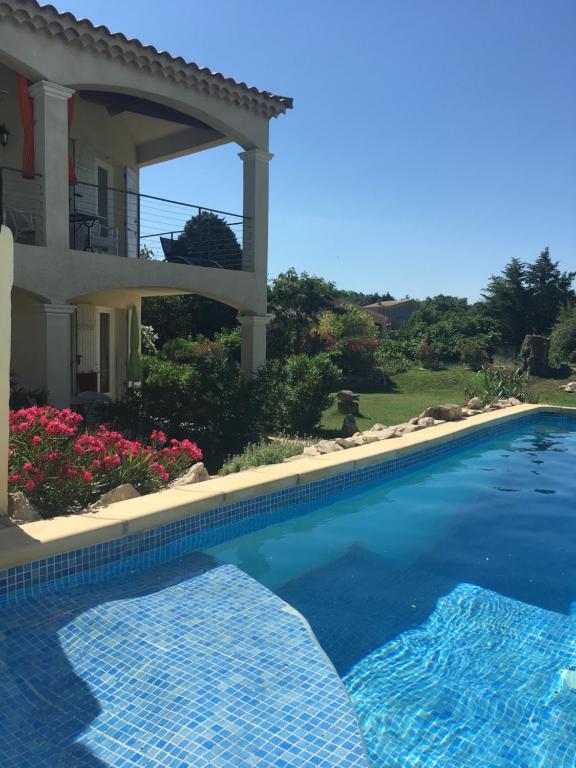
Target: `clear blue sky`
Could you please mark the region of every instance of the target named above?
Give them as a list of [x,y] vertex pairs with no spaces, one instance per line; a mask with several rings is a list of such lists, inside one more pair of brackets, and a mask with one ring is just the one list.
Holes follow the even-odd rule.
[[[291,266],[333,279],[339,287],[420,297],[441,292],[477,297],[490,274],[499,271],[512,256],[530,261],[546,246],[565,269],[576,269],[576,0],[345,0],[211,0],[208,4],[189,0],[56,0],[59,7],[258,87],[295,98],[295,109],[271,123],[272,178],[271,197],[270,276]],[[143,177],[146,192],[232,211],[241,211],[241,166],[236,147],[228,146],[145,170]]]

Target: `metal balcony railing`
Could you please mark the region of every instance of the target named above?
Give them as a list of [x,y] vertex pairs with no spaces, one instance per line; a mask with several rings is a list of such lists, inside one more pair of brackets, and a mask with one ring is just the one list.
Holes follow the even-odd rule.
[[241,215],[106,186],[78,181],[71,189],[70,202],[70,244],[73,249],[106,253],[198,266],[249,271],[253,268],[243,244],[251,237],[251,221]]
[[44,208],[43,201],[44,191],[43,178],[38,174],[24,176],[21,169],[4,166],[0,166],[0,208],[1,222],[11,229],[15,242],[30,245],[43,245],[45,241],[44,236]]

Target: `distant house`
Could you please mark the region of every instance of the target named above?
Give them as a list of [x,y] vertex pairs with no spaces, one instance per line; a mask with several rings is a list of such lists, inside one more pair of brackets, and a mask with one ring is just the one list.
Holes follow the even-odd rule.
[[381,334],[393,330],[399,329],[410,317],[418,307],[419,303],[416,299],[402,299],[376,302],[362,307],[366,312],[370,314],[374,322],[378,327]]

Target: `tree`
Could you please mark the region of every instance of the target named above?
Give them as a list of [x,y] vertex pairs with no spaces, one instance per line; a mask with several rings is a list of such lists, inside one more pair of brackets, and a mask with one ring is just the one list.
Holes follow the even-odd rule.
[[231,269],[242,269],[242,250],[235,233],[225,219],[210,211],[202,211],[186,222],[183,232],[179,236],[178,241],[191,256],[216,262],[223,267]]
[[289,354],[298,354],[304,351],[305,341],[320,313],[331,308],[334,304],[337,294],[334,284],[319,277],[310,275],[305,272],[298,274],[295,269],[291,268],[276,277],[269,286],[268,297],[269,310],[274,317],[268,329],[269,352],[271,357],[282,357]]
[[475,306],[469,305],[467,299],[453,296],[440,295],[435,297],[425,299],[398,332],[398,337],[407,341],[410,345],[413,354],[426,352],[429,357],[435,356],[444,361],[460,361],[463,345],[477,344],[490,353],[500,341],[497,323]]
[[561,308],[574,300],[575,294],[571,287],[576,276],[576,272],[561,272],[557,262],[553,262],[549,254],[550,249],[546,248],[535,262],[527,267],[526,276],[527,287],[530,297],[528,312],[528,325],[531,332],[538,334],[549,334],[559,315]]
[[318,330],[322,335],[331,336],[338,340],[347,338],[370,337],[375,337],[377,334],[377,330],[372,318],[367,312],[352,304],[346,304],[336,307],[332,310],[324,312],[320,315],[318,323]]
[[557,362],[576,361],[576,305],[564,307],[560,312],[559,318],[552,330],[550,340],[550,351],[552,359]]
[[376,292],[370,293],[366,293],[348,290],[339,290],[338,292],[339,296],[351,304],[362,306],[384,301],[391,301],[395,300],[393,295],[388,292],[382,294]]
[[527,332],[527,316],[529,300],[529,293],[526,285],[527,271],[527,265],[514,257],[503,271],[502,275],[492,276],[486,289],[482,294],[484,301],[485,314],[498,322],[503,342],[519,346]]
[[483,293],[485,314],[498,322],[503,340],[519,346],[526,334],[548,334],[555,323],[562,306],[574,300],[575,294],[571,287],[576,276],[576,272],[562,272],[559,268],[558,263],[551,260],[547,247],[533,264],[525,264],[513,258],[500,276],[492,276],[486,289]]
[[177,338],[193,338],[200,334],[212,338],[214,334],[224,328],[231,329],[237,325],[236,315],[237,311],[228,305],[197,295],[179,295],[175,296],[166,296],[146,297],[142,299],[142,323],[151,326],[158,336],[158,346],[162,347],[167,341]]

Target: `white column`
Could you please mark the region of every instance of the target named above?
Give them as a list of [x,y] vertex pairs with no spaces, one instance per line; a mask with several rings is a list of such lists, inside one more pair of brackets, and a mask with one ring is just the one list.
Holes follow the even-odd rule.
[[72,305],[40,304],[35,308],[38,325],[40,386],[48,391],[48,403],[59,408],[66,408],[70,406],[72,391],[72,326],[71,319],[76,307]]
[[244,243],[244,254],[243,259],[244,269],[251,270],[266,277],[267,273],[268,245],[269,176],[269,163],[274,155],[259,149],[251,149],[238,154],[243,162],[243,214],[245,218],[243,235]]
[[11,292],[13,281],[13,246],[12,235],[8,227],[2,226],[0,230],[0,515],[7,515],[8,493],[8,458],[9,428],[8,424],[11,336]]
[[62,249],[69,249],[69,195],[68,162],[69,143],[68,138],[68,101],[75,91],[60,85],[46,81],[39,81],[30,87],[29,92],[34,101],[34,116],[35,166],[36,172],[42,175],[45,242],[47,246]]
[[257,373],[258,369],[266,363],[266,328],[271,318],[271,315],[249,315],[239,314],[237,318],[241,326],[241,367],[246,376],[252,376]]

